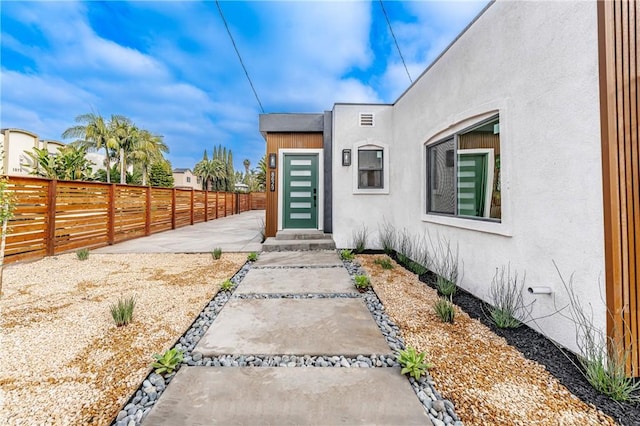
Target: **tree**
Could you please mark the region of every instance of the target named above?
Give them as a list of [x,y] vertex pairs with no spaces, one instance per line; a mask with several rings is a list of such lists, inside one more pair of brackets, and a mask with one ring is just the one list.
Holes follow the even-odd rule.
[[263,191],[266,187],[266,174],[267,170],[266,163],[266,153],[265,156],[263,156],[259,162],[258,167],[258,172],[256,176],[256,180],[258,184],[258,186],[262,188]]
[[142,180],[142,185],[146,185],[148,176],[149,168],[153,163],[164,159],[163,153],[169,152],[169,148],[163,140],[162,136],[152,134],[152,133],[147,130],[139,130],[137,140],[131,151],[130,156],[134,165],[134,170],[136,165],[140,168]]
[[79,114],[75,119],[76,123],[81,123],[69,128],[62,133],[62,137],[66,139],[74,137],[81,141],[85,142],[89,148],[98,150],[105,149],[105,164],[107,176],[107,182],[111,182],[110,175],[112,151],[117,148],[115,139],[112,133],[113,124],[105,122],[104,118],[100,115],[95,113]]
[[233,159],[231,150],[229,149],[226,161],[226,192],[233,192],[235,189],[235,172],[233,164]]
[[151,186],[166,187],[174,187],[174,180],[172,172],[171,164],[166,160],[161,160],[163,161],[158,161],[152,164],[150,168],[150,172],[149,181]]
[[110,123],[111,130],[119,155],[120,181],[122,182],[126,181],[127,160],[137,143],[139,136],[139,130],[128,117],[120,115],[112,115]]
[[4,259],[6,244],[6,238],[8,230],[8,222],[13,216],[16,202],[15,195],[8,187],[8,182],[7,178],[0,178],[0,220],[1,224],[0,239],[0,297],[2,294],[2,283],[3,275]]

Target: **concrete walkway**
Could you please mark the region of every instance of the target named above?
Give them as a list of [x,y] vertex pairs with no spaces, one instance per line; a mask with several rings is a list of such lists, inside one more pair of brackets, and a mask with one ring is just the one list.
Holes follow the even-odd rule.
[[[367,424],[394,425],[428,425],[432,423],[406,377],[402,376],[398,367],[355,368],[339,367],[297,366],[294,362],[287,367],[248,367],[182,366],[143,421],[143,425],[344,425]],[[288,356],[364,356],[393,354],[360,294],[354,291],[351,279],[335,251],[324,252],[263,253],[194,348],[193,353],[208,357],[223,355],[263,356],[267,355]]]
[[265,210],[253,210],[243,213],[183,227],[173,230],[166,231],[93,250],[94,253],[203,253],[210,252],[219,246],[224,252],[261,252],[261,229],[264,223]]

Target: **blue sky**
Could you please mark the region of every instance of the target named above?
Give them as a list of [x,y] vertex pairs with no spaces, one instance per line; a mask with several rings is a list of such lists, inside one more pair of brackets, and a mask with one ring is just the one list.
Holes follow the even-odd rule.
[[[254,167],[265,152],[265,143],[258,130],[259,106],[240,65],[214,1],[88,1],[0,1],[0,64],[0,127],[28,129],[44,139],[61,140],[61,134],[81,113],[96,112],[106,117],[118,113],[129,117],[139,126],[163,136],[171,151],[168,157],[174,167],[190,168],[219,143],[233,150],[235,169],[242,170],[242,160],[248,158]],[[221,7],[266,113],[289,112],[323,112],[338,102],[391,103],[410,85],[378,1],[275,1],[241,2],[221,1]],[[383,2],[408,68],[414,80],[482,9],[488,1],[387,1]]]

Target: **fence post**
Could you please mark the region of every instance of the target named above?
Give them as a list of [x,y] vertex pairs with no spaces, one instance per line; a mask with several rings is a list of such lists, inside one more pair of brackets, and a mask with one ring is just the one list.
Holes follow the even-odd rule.
[[150,229],[151,223],[151,209],[152,205],[151,192],[151,187],[147,185],[146,192],[146,205],[145,228],[145,236],[149,236],[151,233]]
[[113,245],[115,241],[115,193],[116,183],[109,184],[108,207],[108,218],[107,241],[109,245]]
[[204,203],[205,207],[204,214],[204,221],[207,222],[208,220],[208,192],[206,189],[204,192]]
[[55,252],[55,223],[57,182],[57,181],[56,179],[49,181],[48,189],[47,208],[47,223],[46,252],[47,256],[52,256]]
[[194,188],[191,188],[190,205],[190,225],[193,225],[194,223],[194,197],[195,193]]
[[223,196],[224,202],[224,207],[223,211],[224,215],[223,217],[226,217],[227,215],[227,194],[226,190],[223,194],[225,195]]
[[172,190],[172,197],[171,210],[172,214],[171,219],[171,229],[175,229],[176,227],[176,190],[174,187]]

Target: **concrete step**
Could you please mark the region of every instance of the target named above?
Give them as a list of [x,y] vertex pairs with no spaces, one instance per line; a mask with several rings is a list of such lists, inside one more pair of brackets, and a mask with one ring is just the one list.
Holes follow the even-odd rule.
[[287,240],[279,240],[275,238],[269,238],[263,243],[262,248],[263,252],[281,251],[300,251],[323,250],[336,250],[335,242],[331,239],[322,239],[300,240],[295,239]]
[[332,234],[325,234],[324,232],[317,230],[282,230],[278,231],[275,238],[278,240],[311,240],[332,239]]

